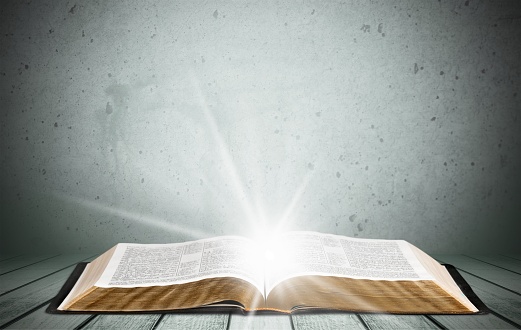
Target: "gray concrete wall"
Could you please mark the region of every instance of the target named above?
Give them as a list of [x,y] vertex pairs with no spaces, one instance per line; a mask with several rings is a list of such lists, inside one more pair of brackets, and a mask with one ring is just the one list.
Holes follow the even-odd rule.
[[520,251],[521,221],[521,146],[520,131],[521,13],[519,1],[297,1],[28,1],[2,1],[0,25],[1,250],[80,251],[105,249],[118,242],[171,242],[224,234],[253,234],[260,227],[318,231],[370,238],[406,239],[429,252]]

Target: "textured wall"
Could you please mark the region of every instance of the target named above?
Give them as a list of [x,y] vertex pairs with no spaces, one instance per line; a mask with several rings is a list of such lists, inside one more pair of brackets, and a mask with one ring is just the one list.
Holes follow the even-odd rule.
[[118,242],[168,242],[224,234],[250,234],[259,226],[321,231],[361,237],[405,239],[430,252],[520,251],[521,221],[521,142],[520,133],[521,13],[519,1],[339,1],[2,1],[0,25],[1,251],[28,249],[85,251],[105,249]]

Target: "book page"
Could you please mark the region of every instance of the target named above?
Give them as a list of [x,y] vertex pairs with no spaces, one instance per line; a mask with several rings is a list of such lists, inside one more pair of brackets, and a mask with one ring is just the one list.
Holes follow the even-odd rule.
[[269,268],[266,272],[266,293],[268,294],[274,286],[288,278],[301,275],[315,275],[344,277],[377,280],[432,280],[433,278],[422,265],[414,255],[407,242],[398,240],[359,239],[342,236],[312,232],[291,232],[282,235],[272,248],[274,257],[269,262]]
[[257,287],[262,294],[264,292],[262,260],[256,257],[255,247],[251,241],[245,238],[232,236],[219,237],[182,243],[166,244],[118,244],[113,256],[102,275],[95,285],[99,287],[135,287],[160,286],[185,283],[209,278],[222,277],[235,277],[248,281]]

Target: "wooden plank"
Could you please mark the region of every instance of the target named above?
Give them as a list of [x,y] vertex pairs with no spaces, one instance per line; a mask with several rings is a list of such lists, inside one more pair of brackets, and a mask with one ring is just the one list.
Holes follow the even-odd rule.
[[521,295],[513,293],[502,288],[471,275],[463,273],[462,275],[471,286],[476,293],[490,309],[521,325]]
[[292,329],[290,315],[250,315],[230,314],[230,322],[228,328],[230,330],[238,330],[249,329],[253,330],[260,329]]
[[[47,303],[44,306],[29,314],[8,326],[8,328],[24,328],[41,329],[45,328],[50,329],[57,329],[74,328],[86,320],[91,315],[61,315],[44,313],[47,307]],[[22,279],[28,280],[23,285],[27,285],[36,280],[36,282],[53,273],[58,272],[63,268],[73,269],[76,263],[90,256],[83,254],[78,255],[66,255],[55,258],[27,267],[18,270],[0,277],[2,280],[6,277],[13,275],[13,280]],[[44,300],[52,298],[52,296],[48,297],[40,297]],[[93,256],[85,260],[92,260]],[[10,282],[14,286],[16,283]],[[59,285],[62,285],[65,280]]]
[[499,255],[476,255],[472,254],[466,256],[501,268],[507,270],[518,273],[521,276],[521,260],[517,260]]
[[211,329],[226,330],[228,325],[229,317],[229,313],[220,313],[218,314],[165,314],[155,328],[156,329]]
[[366,327],[358,315],[353,313],[320,313],[316,314],[299,314],[291,316],[294,330],[316,330],[343,329],[366,329]]
[[14,323],[10,324],[7,328],[8,329],[71,329],[75,328],[90,317],[92,315],[82,314],[73,314],[69,315],[57,314],[49,314],[45,312],[47,305],[45,305]]
[[138,329],[152,329],[161,316],[161,314],[130,314],[126,315],[120,314],[107,314],[103,315],[99,315],[94,318],[83,327],[80,329],[123,329],[127,330]]
[[490,309],[508,319],[520,325],[521,325],[521,295],[502,288],[492,283],[488,282],[473,275],[463,272],[460,273],[471,286],[474,291],[480,298]]
[[38,306],[44,302],[55,296],[58,291],[70,273],[73,269],[73,266],[67,269],[51,275],[17,290],[9,293],[0,297],[0,325],[1,325],[22,314]]
[[438,329],[435,323],[434,323],[426,317],[422,315],[401,315],[379,314],[360,314],[360,316],[367,326],[371,329]]
[[521,261],[521,254],[507,253],[503,253],[502,256],[506,257],[520,261]]
[[4,254],[6,255],[1,255],[0,258],[0,263],[4,262],[11,259],[21,256],[21,254],[13,255],[15,254]]
[[434,257],[441,262],[451,264],[460,269],[487,280],[502,286],[517,293],[521,293],[521,275],[497,267],[462,255],[435,255]]
[[57,257],[45,260],[41,262],[27,266],[0,276],[0,296],[4,293],[11,290],[38,279],[49,274],[57,271],[63,268],[73,266],[80,261],[91,257],[91,255],[83,254],[76,254],[72,255],[66,254],[68,255],[61,255]]
[[516,329],[516,327],[502,320],[496,316],[492,314],[486,314],[484,315],[431,315],[430,317],[434,319],[444,327],[448,329]]
[[54,257],[59,256],[56,254],[48,254],[44,255],[23,255],[7,260],[6,262],[0,263],[0,275],[6,274],[10,272],[14,271],[18,269],[21,269],[30,265],[35,264]]
[[22,315],[36,308],[40,308],[42,304],[48,301],[55,296],[66,280],[74,268],[74,266],[70,267],[36,281],[14,291],[8,293],[0,297],[0,328],[5,324]]

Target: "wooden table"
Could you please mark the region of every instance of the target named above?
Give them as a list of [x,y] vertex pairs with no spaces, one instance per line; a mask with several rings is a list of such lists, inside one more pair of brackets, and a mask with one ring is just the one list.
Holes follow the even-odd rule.
[[202,315],[186,314],[96,315],[53,315],[45,313],[46,308],[52,298],[59,290],[77,262],[93,260],[93,255],[79,255],[64,254],[60,255],[5,255],[0,257],[0,328],[50,328],[55,329],[78,328],[171,329],[285,329],[391,329],[417,328],[466,329],[487,328],[494,329],[521,328],[521,255],[434,255],[440,262],[454,264],[478,295],[492,310],[492,314],[465,316],[402,315],[360,314],[351,313],[286,316],[282,315],[267,315],[245,316],[233,314],[206,314]]

